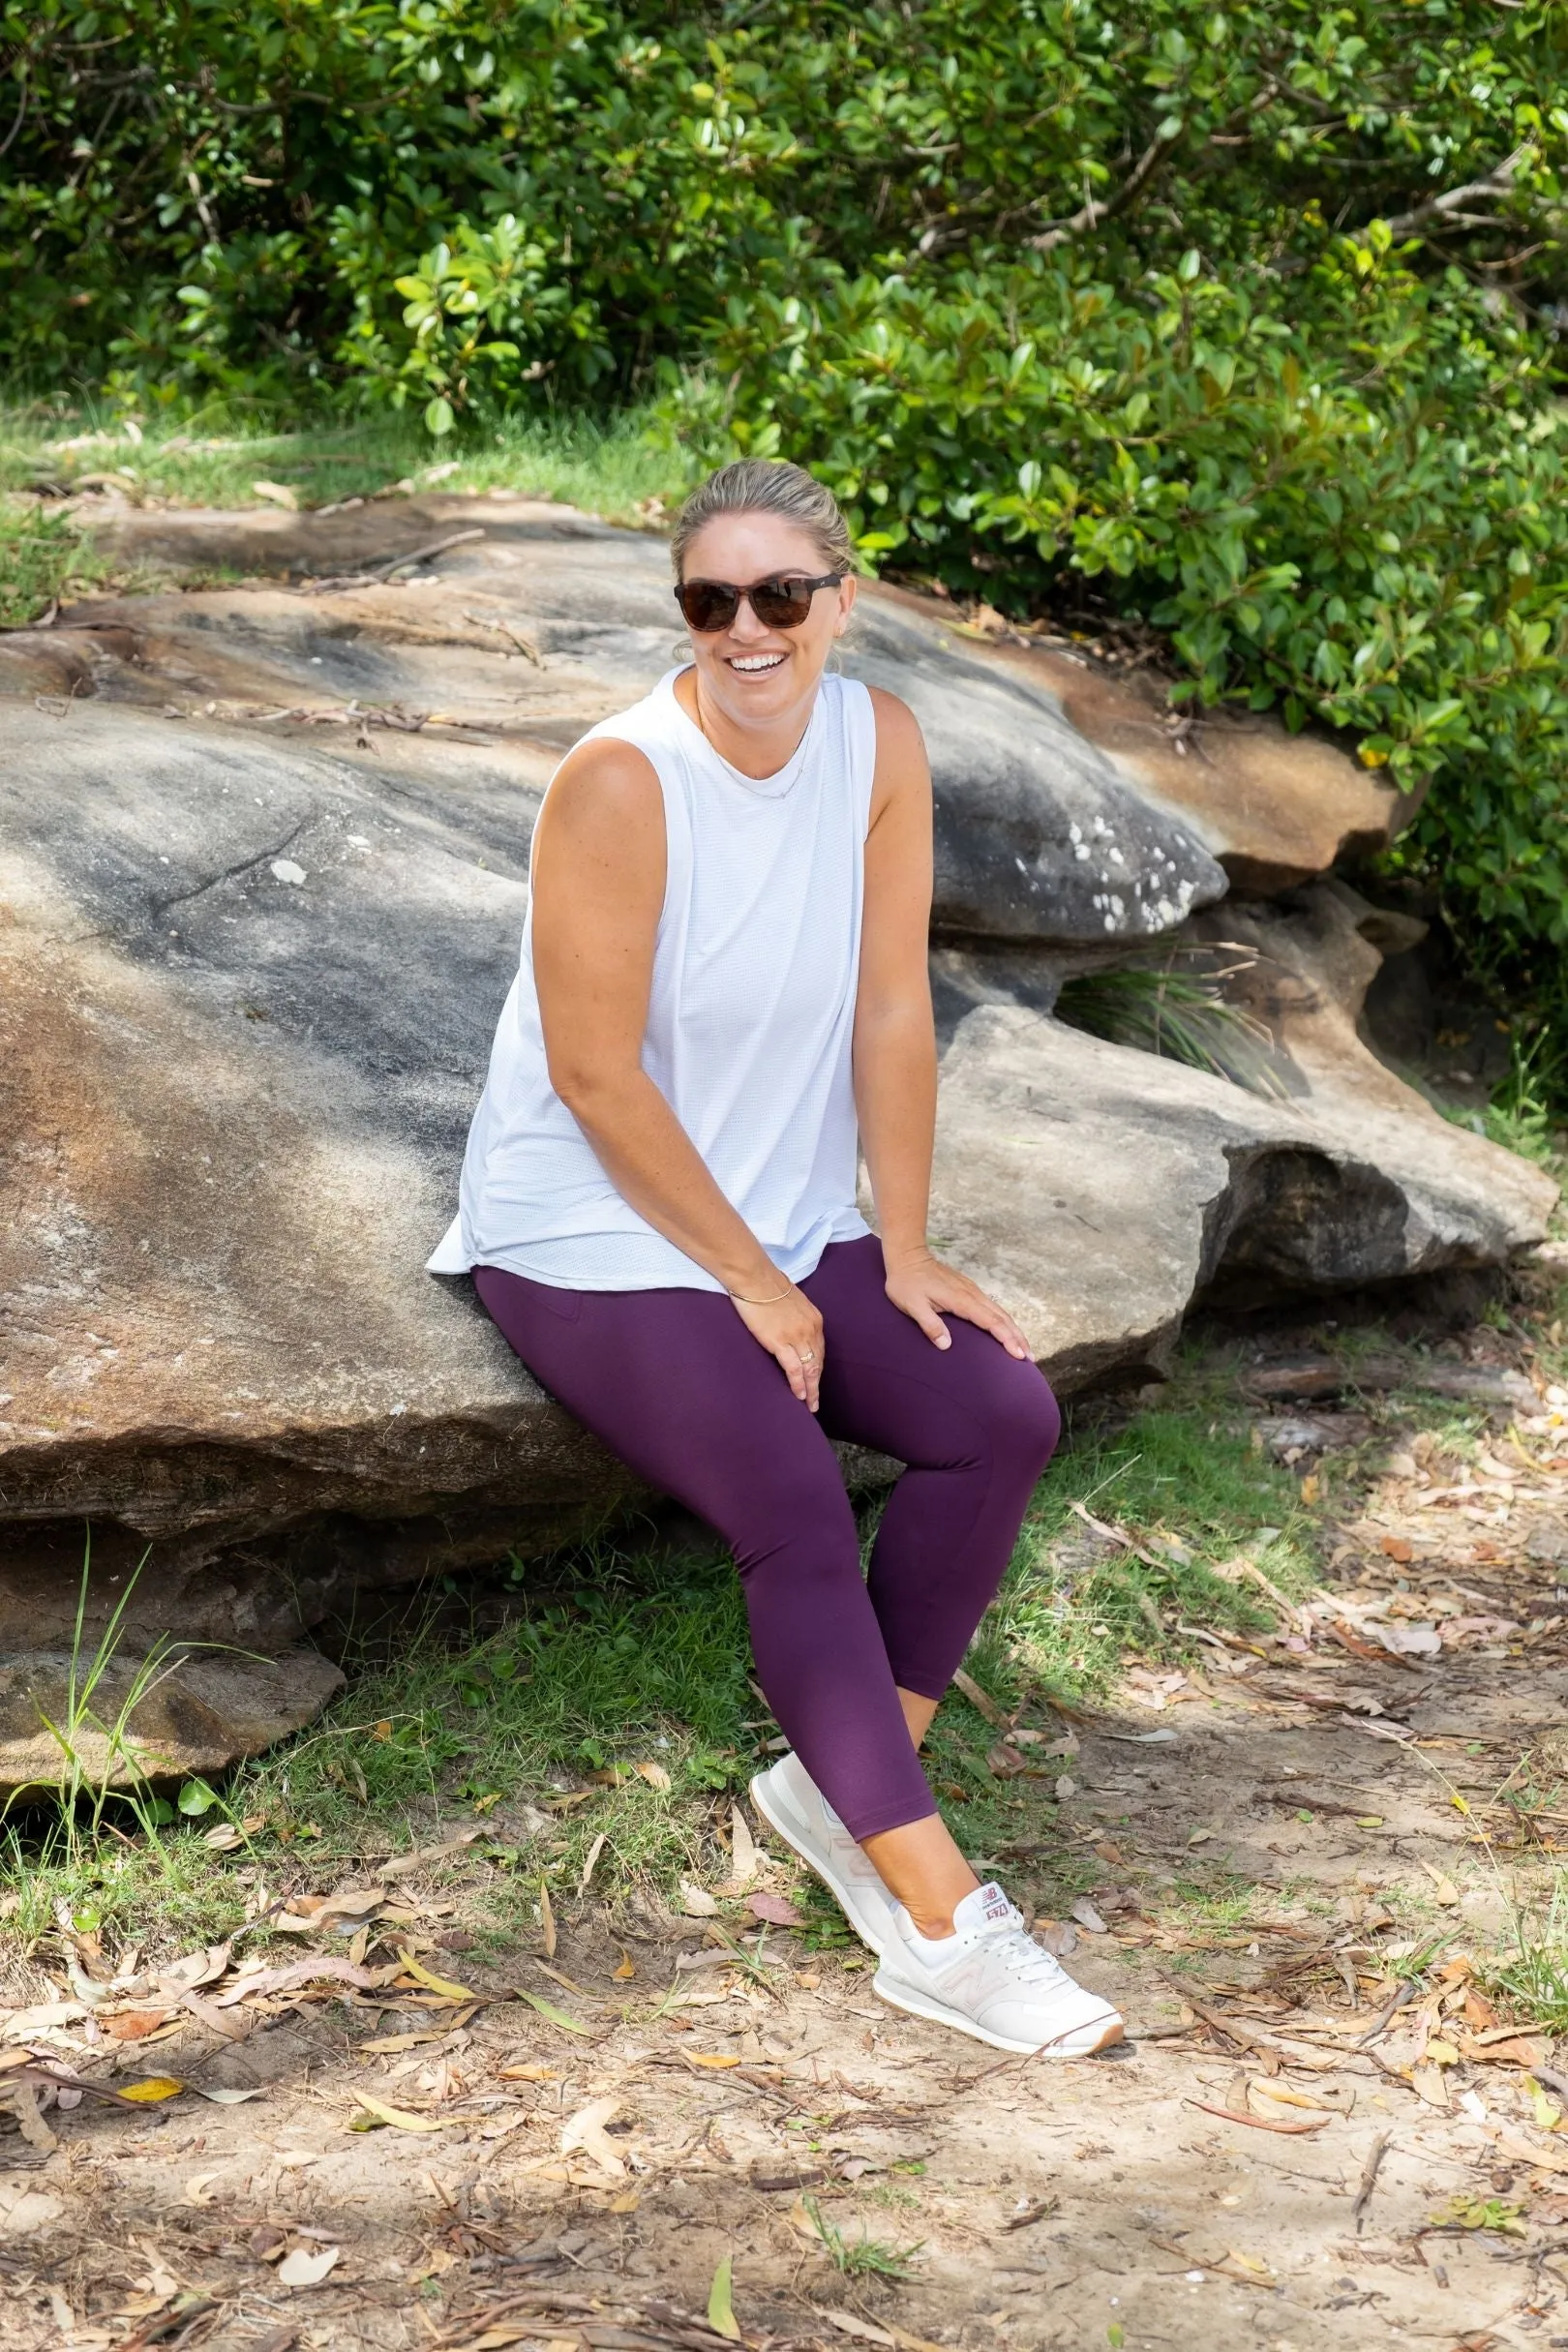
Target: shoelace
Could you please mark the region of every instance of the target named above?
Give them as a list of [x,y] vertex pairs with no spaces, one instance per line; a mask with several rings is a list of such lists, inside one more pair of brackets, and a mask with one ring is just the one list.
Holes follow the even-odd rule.
[[975,1939],[975,1946],[995,1945],[997,1956],[1019,1981],[1035,1989],[1052,1988],[1072,1982],[1055,1959],[1041,1949],[1029,1933],[1023,1916],[1014,1906],[1010,1908],[1007,1919],[989,1923]]

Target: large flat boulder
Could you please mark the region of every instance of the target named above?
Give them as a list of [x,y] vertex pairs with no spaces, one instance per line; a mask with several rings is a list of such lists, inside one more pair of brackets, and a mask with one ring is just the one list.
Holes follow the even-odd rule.
[[1008,1303],[1047,1372],[1066,1394],[1108,1377],[1161,1376],[1194,1298],[1340,1291],[1499,1262],[1544,1236],[1557,1188],[1543,1171],[1448,1121],[1372,1061],[1364,1088],[1326,1083],[1320,1070],[1295,1100],[1269,1100],[1180,1064],[1093,1039],[1023,1006],[981,1005],[962,1021],[943,1064],[931,1228],[957,1262]]
[[[671,658],[662,547],[512,501],[425,587],[254,584],[106,600],[0,642],[0,1783],[37,1777],[46,1757],[33,1724],[57,1696],[91,1526],[90,1643],[128,1592],[114,1672],[128,1691],[158,1636],[226,1645],[226,1681],[189,1652],[136,1730],[173,1770],[208,1769],[310,1715],[332,1676],[272,1667],[351,1594],[515,1549],[536,1554],[611,1518],[635,1498],[630,1476],[531,1383],[461,1283],[431,1281],[421,1266],[451,1213],[464,1137],[518,949],[532,814],[558,751]],[[1095,947],[1140,944],[1223,885],[1180,829],[1150,819],[1052,699],[947,635],[943,618],[870,598],[858,659],[924,709],[941,773],[960,779],[946,814],[948,909],[969,914],[940,961],[948,1021],[934,1228],[954,1255],[1000,1291],[1063,1391],[1159,1365],[1194,1294],[1238,1278],[1323,1288],[1499,1259],[1543,1232],[1553,1191],[1543,1176],[1442,1120],[1360,1046],[1355,1013],[1378,947],[1361,903],[1330,892],[1250,913],[1293,1096],[1279,1102],[1074,1035],[1047,1016],[1057,975]],[[285,571],[311,551],[359,570],[476,512],[341,516],[337,538],[314,541],[308,518],[241,519]],[[194,565],[234,560],[234,519],[143,517],[146,555]],[[1103,924],[1113,847],[1143,883]],[[1019,881],[974,886],[1009,855]]]
[[[427,499],[313,516],[129,512],[105,533],[118,555],[200,575],[226,565],[288,572],[295,584],[96,600],[0,646],[0,689],[84,696],[280,736],[331,727],[347,756],[430,779],[509,779],[529,820],[554,761],[595,720],[625,707],[683,654],[665,543],[536,501]],[[934,604],[869,588],[844,646],[843,669],[904,697],[922,723],[937,787],[937,927],[996,937],[1101,947],[1160,937],[1224,893],[1226,877],[1189,823],[1144,794],[1068,718],[1047,676],[1010,666],[965,639]],[[393,583],[373,578],[374,569],[422,546],[441,551]]]

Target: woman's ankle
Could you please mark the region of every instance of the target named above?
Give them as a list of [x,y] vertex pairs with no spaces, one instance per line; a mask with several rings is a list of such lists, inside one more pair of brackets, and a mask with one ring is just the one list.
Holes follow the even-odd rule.
[[955,1923],[952,1910],[923,1909],[916,1912],[906,1903],[904,1907],[916,1930],[926,1941],[948,1940],[955,1933]]

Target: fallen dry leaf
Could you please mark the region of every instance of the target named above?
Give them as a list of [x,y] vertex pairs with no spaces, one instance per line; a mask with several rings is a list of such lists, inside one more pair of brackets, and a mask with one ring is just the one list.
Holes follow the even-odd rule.
[[124,2087],[119,2096],[140,2103],[160,2102],[177,2095],[185,2089],[184,2081],[174,2078],[153,2076]]
[[539,1889],[543,1948],[546,1959],[554,1957],[558,1943],[558,1933],[556,1920],[547,1882],[541,1875]]
[[1556,2174],[1568,2174],[1568,2150],[1532,2146],[1521,2137],[1504,2130],[1498,2133],[1496,2145],[1500,2155],[1517,2163],[1526,2163],[1538,2169]]
[[787,1898],[760,1890],[746,1897],[745,1908],[751,1916],[760,1922],[793,1928],[802,1923],[802,1915]]
[[286,2255],[274,2274],[279,2283],[292,2289],[304,2289],[316,2286],[323,2280],[341,2259],[342,2247],[332,2246],[314,2250],[299,2246]]
[[608,2121],[618,2112],[622,2102],[617,2096],[599,2098],[576,2111],[561,2127],[560,2146],[563,2154],[582,2152],[613,2177],[625,2178],[625,2162],[604,2130]]
[[289,511],[296,511],[299,503],[297,494],[291,486],[259,479],[251,484],[253,495],[256,498]]
[[620,1981],[629,1981],[636,1976],[636,1968],[628,1952],[623,1947],[620,1962],[613,1973],[614,1979]]
[[454,1838],[437,1845],[413,1851],[378,1867],[382,1882],[393,1882],[413,1874],[428,1864],[444,1859],[467,1847],[485,1834],[481,1828],[464,1830]]
[[1252,2078],[1247,2084],[1249,2095],[1259,2096],[1269,2100],[1315,2112],[1327,2112],[1322,2101],[1284,2085],[1263,2078]]
[[1312,2133],[1324,2127],[1331,2118],[1327,2115],[1316,2121],[1292,2122],[1263,2118],[1202,2100],[1188,2098],[1186,2104],[1227,2121],[1282,2135],[1300,2135]]
[[833,2307],[812,2305],[812,2309],[832,2328],[845,2335],[865,2341],[892,2348],[892,2352],[897,2352],[898,2338],[887,2329],[861,2317],[858,2314]]
[[1461,2055],[1474,2063],[1523,2066],[1532,2070],[1543,2062],[1542,2045],[1538,2042],[1506,2029],[1489,2035],[1462,2035],[1459,2038]]
[[732,1856],[736,1875],[748,1877],[754,1874],[759,1864],[759,1855],[755,1841],[739,1803],[732,1805]]
[[450,2001],[465,2003],[477,1998],[470,1990],[435,1975],[423,1967],[407,1948],[399,1947],[398,1957],[404,1972],[412,1976],[420,1984]]
[[650,1787],[660,1794],[669,1793],[672,1787],[671,1775],[663,1765],[651,1761],[642,1761],[635,1765],[635,1772]]
[[682,1879],[679,1883],[682,1912],[686,1916],[709,1917],[717,1915],[720,1907],[713,1895],[691,1881]]
[[[456,2119],[439,2119],[404,2110],[387,2104],[355,2088],[350,2095],[367,2114],[380,2124],[402,2130],[416,2133],[429,2133],[443,2128],[446,2123]],[[360,2127],[351,2123],[349,2128]]]
[[106,2036],[115,2041],[132,2041],[144,2038],[166,2024],[172,2012],[166,2007],[155,2010],[123,2011],[117,2014],[99,2013],[98,2023]]
[[233,1944],[226,1942],[187,1954],[158,1973],[154,1987],[160,1994],[172,1994],[192,1991],[216,1981],[227,1972]]
[[588,1854],[580,1879],[578,1890],[579,1895],[586,1893],[591,1881],[595,1868],[607,1843],[607,1833],[601,1831],[596,1836]]

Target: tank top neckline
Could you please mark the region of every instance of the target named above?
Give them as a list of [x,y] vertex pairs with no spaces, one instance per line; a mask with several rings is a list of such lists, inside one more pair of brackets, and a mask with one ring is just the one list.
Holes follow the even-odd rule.
[[726,759],[685,709],[676,691],[676,680],[694,665],[686,664],[668,673],[660,688],[676,714],[678,724],[693,739],[723,777],[755,799],[767,800],[782,799],[794,790],[805,769],[820,727],[823,705],[822,680],[819,684],[808,722],[794,752],[780,769],[761,778],[751,777]]

